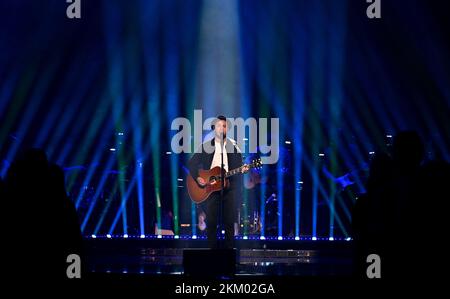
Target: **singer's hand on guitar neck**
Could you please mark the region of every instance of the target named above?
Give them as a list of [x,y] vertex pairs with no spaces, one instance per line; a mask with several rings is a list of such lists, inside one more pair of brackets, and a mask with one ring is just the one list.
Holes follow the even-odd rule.
[[250,166],[249,165],[245,165],[241,168],[241,172],[244,174],[246,173],[250,170]]

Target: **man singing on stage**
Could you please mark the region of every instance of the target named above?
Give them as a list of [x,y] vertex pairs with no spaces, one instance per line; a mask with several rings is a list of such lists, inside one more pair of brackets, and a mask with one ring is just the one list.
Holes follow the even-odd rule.
[[[198,174],[199,169],[211,169],[218,166],[221,167],[222,161],[222,157],[221,153],[223,150],[223,162],[225,173],[231,169],[239,168],[243,165],[242,154],[234,141],[226,137],[228,120],[224,116],[220,115],[213,123],[212,128],[215,133],[215,137],[202,145],[202,150],[208,143],[215,149],[213,153],[208,153],[203,150],[200,153],[195,153],[188,162],[188,167],[191,175],[197,182],[200,186],[204,186],[208,183],[202,178]],[[225,231],[225,239],[224,248],[234,248],[234,222],[235,222],[238,198],[242,192],[242,175],[237,175],[229,178],[229,187],[224,189],[223,196],[223,228]],[[218,244],[217,235],[220,216],[220,198],[221,194],[220,191],[211,194],[206,202],[207,208],[206,217],[208,244],[210,248],[217,248]],[[246,166],[242,168],[242,173],[246,172],[250,169]],[[221,184],[220,180],[214,183]]]

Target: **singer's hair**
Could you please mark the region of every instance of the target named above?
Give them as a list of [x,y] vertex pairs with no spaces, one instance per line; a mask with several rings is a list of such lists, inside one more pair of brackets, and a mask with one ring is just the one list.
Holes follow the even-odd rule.
[[226,121],[226,117],[222,115],[220,115],[216,117],[218,118],[216,119]]
[[229,121],[227,121],[226,117],[222,115],[219,115],[213,122],[211,126],[212,131],[213,130],[215,129],[215,125],[217,122],[217,121],[221,120],[226,122],[227,126],[229,125]]

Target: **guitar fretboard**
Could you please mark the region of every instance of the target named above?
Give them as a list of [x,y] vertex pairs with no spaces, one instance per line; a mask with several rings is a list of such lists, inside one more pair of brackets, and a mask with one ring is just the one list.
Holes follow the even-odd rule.
[[250,164],[245,164],[238,168],[232,170],[225,173],[225,178],[227,178],[236,174],[241,173],[243,167],[247,166],[251,169],[259,166],[256,165],[258,164],[252,163]]
[[240,173],[243,166],[240,167],[235,169],[234,169],[225,173],[225,176],[226,178],[234,175]]

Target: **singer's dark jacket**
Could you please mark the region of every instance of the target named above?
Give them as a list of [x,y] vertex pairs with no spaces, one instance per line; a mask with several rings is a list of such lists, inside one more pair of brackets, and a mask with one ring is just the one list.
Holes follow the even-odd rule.
[[[195,153],[191,158],[188,163],[188,168],[192,177],[195,179],[198,177],[198,170],[201,169],[209,170],[215,153],[207,153],[203,150],[199,153]],[[229,171],[239,167],[243,165],[242,155],[238,149],[235,146],[231,140],[227,138],[227,141],[225,145],[228,161],[228,169]],[[242,188],[242,174],[237,174],[229,178],[230,184],[230,189],[234,191],[240,192]],[[209,142],[211,146],[215,147],[215,139],[213,139],[204,143],[205,144]]]

